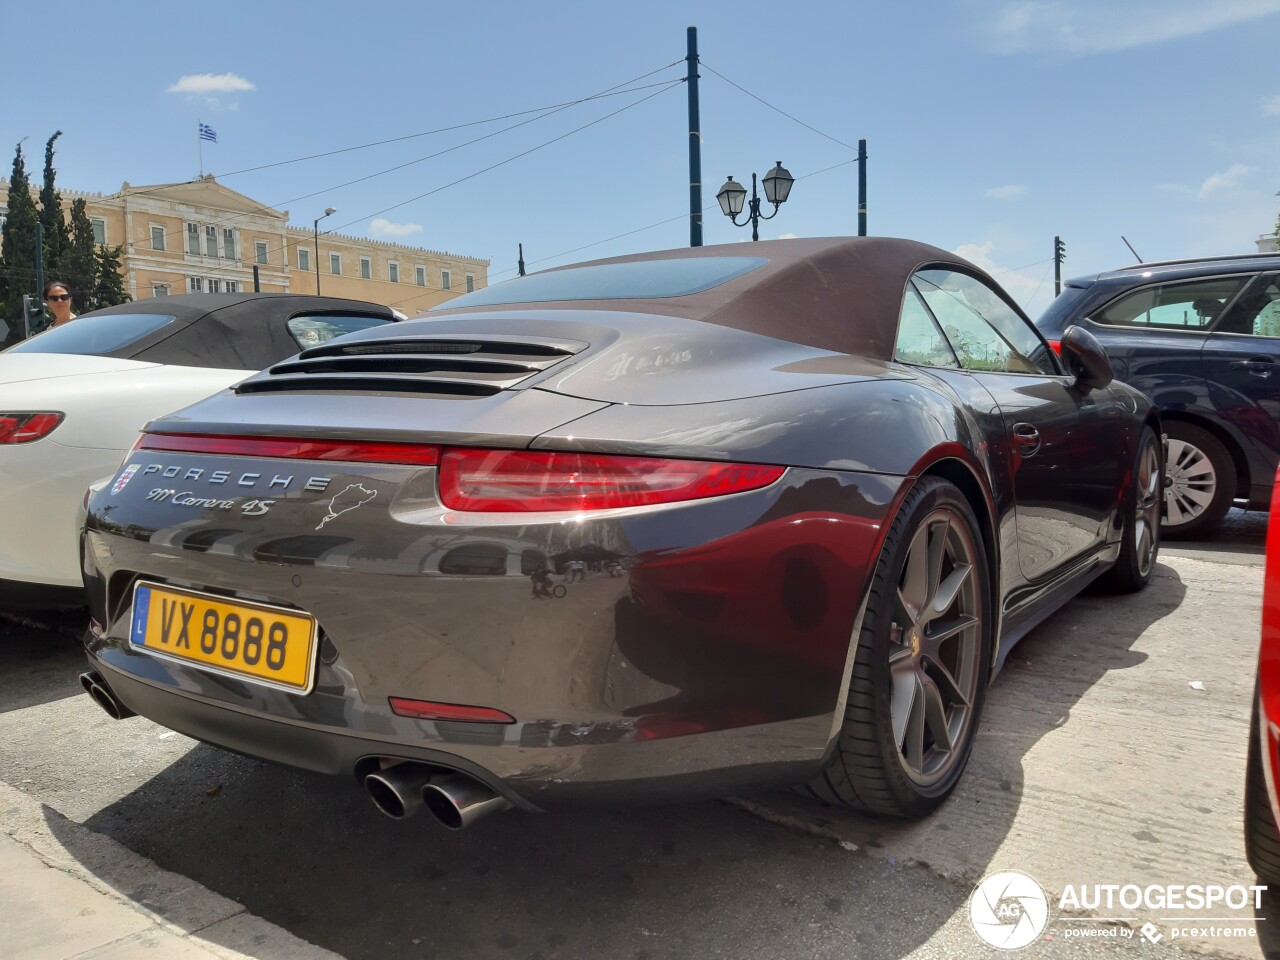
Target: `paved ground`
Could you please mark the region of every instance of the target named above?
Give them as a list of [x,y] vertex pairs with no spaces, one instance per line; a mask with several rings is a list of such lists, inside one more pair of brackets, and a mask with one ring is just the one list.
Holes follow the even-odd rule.
[[[1167,547],[1154,586],[1139,597],[1086,596],[1070,604],[1020,646],[990,695],[971,766],[957,795],[925,824],[906,827],[852,816],[783,794],[672,808],[493,818],[465,834],[446,834],[424,818],[399,824],[380,818],[354,786],[229,756],[138,719],[112,723],[82,694],[75,680],[81,661],[72,637],[16,624],[0,629],[0,780],[47,805],[46,831],[74,857],[85,836],[105,837],[304,939],[353,960],[434,957],[986,957],[998,952],[980,946],[967,921],[972,882],[995,869],[1024,869],[1057,896],[1068,884],[1252,883],[1240,846],[1240,812],[1249,700],[1257,638],[1264,517],[1234,515],[1227,533],[1212,544]],[[1055,914],[1046,939],[1020,952],[1027,957],[1183,956],[1166,910],[1092,913],[1129,918],[1118,924]],[[1194,939],[1184,947],[1234,957],[1280,956],[1280,924],[1259,923],[1262,939]],[[127,898],[145,895],[92,858],[88,870]],[[1158,945],[1125,934],[1149,919],[1164,933]],[[254,956],[283,956],[265,941]],[[1253,926],[1246,914],[1217,926]]]

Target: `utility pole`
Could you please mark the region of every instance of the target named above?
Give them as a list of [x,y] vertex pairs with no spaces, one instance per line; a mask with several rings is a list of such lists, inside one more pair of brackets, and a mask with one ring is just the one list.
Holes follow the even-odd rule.
[[867,157],[866,148],[866,139],[861,137],[858,141],[858,236],[867,236],[867,197],[866,164]]
[[690,203],[690,247],[703,246],[703,236],[700,146],[701,142],[698,92],[698,58],[696,26],[688,26],[687,31],[687,76],[688,98]]
[[42,223],[37,219],[35,226],[36,230],[36,296],[40,311],[43,313],[44,275]]
[[253,291],[256,293],[261,292],[260,285],[260,273],[259,266],[255,263],[252,268],[253,282]]
[[523,256],[523,246],[521,242],[518,246],[518,276],[522,277],[526,276],[526,268]]
[[1061,270],[1065,255],[1066,246],[1059,236],[1055,236],[1054,241],[1054,255],[1055,293],[1055,297],[1061,294]]

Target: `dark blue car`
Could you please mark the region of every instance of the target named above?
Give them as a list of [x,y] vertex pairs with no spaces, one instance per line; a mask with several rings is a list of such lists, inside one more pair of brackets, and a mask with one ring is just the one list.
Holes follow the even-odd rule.
[[1086,328],[1105,345],[1115,376],[1149,395],[1158,406],[1169,441],[1163,531],[1164,536],[1195,538],[1214,530],[1232,504],[1250,509],[1267,509],[1280,452],[1280,255],[1270,253],[1139,264],[1070,281],[1036,324],[1053,345],[1073,323]]

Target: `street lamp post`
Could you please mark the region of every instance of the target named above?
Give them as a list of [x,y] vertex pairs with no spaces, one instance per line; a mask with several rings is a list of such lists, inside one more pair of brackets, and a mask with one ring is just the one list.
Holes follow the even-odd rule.
[[318,245],[318,225],[321,220],[335,213],[337,208],[327,207],[324,212],[323,215],[315,219],[313,224],[314,238],[314,247],[316,282],[316,289],[317,295],[320,295],[320,265]]
[[746,196],[746,188],[731,176],[716,195],[723,213],[731,219],[735,226],[746,226],[749,221],[752,227],[752,241],[759,241],[758,222],[776,217],[780,207],[788,198],[794,179],[778,160],[774,168],[764,177],[763,182],[766,200],[774,205],[774,212],[766,216],[760,213],[761,198],[757,196],[757,175],[752,173],[752,186],[747,219],[738,224],[737,216],[742,213]]

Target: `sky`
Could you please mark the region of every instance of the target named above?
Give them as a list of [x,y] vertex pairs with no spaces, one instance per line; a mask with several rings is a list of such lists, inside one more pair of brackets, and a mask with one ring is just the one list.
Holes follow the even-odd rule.
[[[519,242],[530,269],[689,243],[686,27],[698,27],[704,206],[728,176],[748,183],[780,161],[798,180],[775,219],[761,225],[762,237],[853,235],[857,229],[856,141],[868,140],[868,232],[917,239],[958,253],[991,272],[1034,318],[1053,299],[1053,238],[1066,242],[1065,278],[1134,263],[1122,234],[1145,260],[1253,251],[1280,211],[1280,0],[916,0],[912,2],[618,2],[355,3],[222,1],[217,4],[48,2],[7,11],[6,27],[30,38],[29,55],[0,60],[0,168],[7,176],[14,144],[25,137],[29,172],[38,180],[45,139],[58,128],[57,177],[62,188],[112,193],[122,186],[191,180],[200,170],[197,124],[213,126],[219,141],[203,146],[203,170],[305,226],[331,206],[330,229],[489,259],[492,283],[513,276]],[[704,213],[707,244],[747,242],[751,236],[713,208]]]

